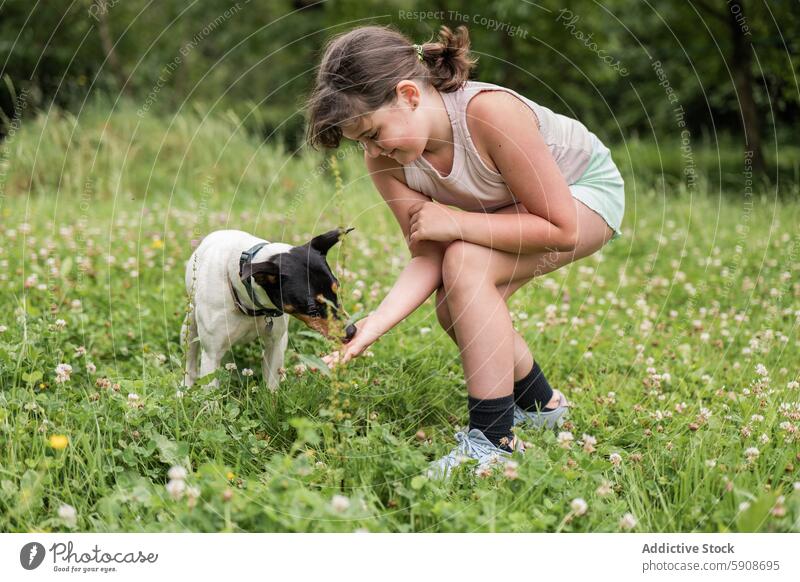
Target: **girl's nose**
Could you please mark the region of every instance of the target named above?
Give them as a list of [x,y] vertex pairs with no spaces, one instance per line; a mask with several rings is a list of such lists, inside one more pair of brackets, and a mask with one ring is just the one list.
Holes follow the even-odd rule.
[[375,158],[381,155],[382,149],[375,144],[371,143],[365,146],[366,151],[371,158]]

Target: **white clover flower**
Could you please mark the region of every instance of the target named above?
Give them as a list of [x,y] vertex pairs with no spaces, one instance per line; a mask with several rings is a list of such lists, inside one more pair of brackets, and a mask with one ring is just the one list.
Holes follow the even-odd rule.
[[482,478],[487,478],[492,475],[493,470],[493,466],[486,464],[480,464],[475,468],[474,472],[477,477]]
[[0,333],[5,333],[3,332],[7,331],[7,327],[4,325],[0,325]]
[[56,375],[56,383],[64,383],[70,380],[70,376],[72,372],[72,366],[68,364],[64,363],[59,363],[55,369]]
[[518,463],[514,461],[510,460],[505,463],[504,472],[504,476],[510,480],[518,479]]
[[186,487],[185,481],[181,479],[175,479],[168,482],[165,487],[169,495],[175,500],[179,500],[183,497]]
[[76,509],[72,506],[68,504],[62,504],[58,510],[58,516],[70,527],[74,527],[77,522],[77,513]]
[[418,330],[421,335],[425,335],[431,332],[432,331],[430,327],[422,327]]
[[590,435],[584,433],[582,437],[583,443],[583,450],[588,453],[595,452],[595,446],[597,442],[596,438]]
[[770,440],[770,436],[765,433],[763,433],[759,438],[760,443],[763,444],[767,444]]
[[86,367],[87,372],[91,374],[95,373],[97,369],[95,364],[91,362],[87,362]]
[[187,472],[185,468],[176,464],[169,469],[168,474],[169,479],[174,480],[185,480],[187,476]]
[[233,371],[237,369],[237,365],[233,362],[229,362],[225,364],[225,369],[228,371]]
[[619,525],[621,529],[629,530],[633,529],[636,525],[637,521],[632,513],[625,513],[619,521]]
[[596,489],[596,494],[603,497],[612,493],[612,484],[608,481],[604,480],[602,484]]
[[747,510],[750,506],[750,502],[744,501],[739,504],[738,508],[739,512],[743,512]]
[[74,357],[78,358],[84,356],[87,352],[85,346],[80,345],[82,346],[77,347],[74,353]]
[[253,376],[254,373],[252,369],[248,368],[244,368],[242,371],[242,375],[246,377],[250,377]]
[[345,512],[350,506],[350,501],[348,497],[341,495],[336,495],[332,496],[331,502],[331,506],[336,512],[341,513]]
[[570,506],[572,511],[576,516],[580,516],[585,514],[588,509],[588,505],[584,499],[580,498],[576,498],[572,500]]
[[757,363],[755,370],[757,374],[763,377],[769,376],[768,375],[768,371],[764,365],[760,363],[758,365]]
[[714,468],[716,466],[717,462],[715,459],[707,459],[705,462],[706,466],[710,468]]
[[129,393],[128,396],[128,400],[130,403],[134,403],[139,400],[139,398],[138,394],[134,393]]
[[609,457],[610,462],[615,466],[620,466],[622,462],[622,456],[615,452],[610,454]]
[[557,440],[559,444],[562,448],[570,448],[573,441],[574,437],[572,433],[568,431],[563,431],[558,434]]
[[755,447],[750,447],[745,450],[745,455],[748,461],[748,462],[752,462],[760,456],[760,451]]
[[66,327],[67,323],[64,319],[57,319],[55,322],[55,327],[60,330],[62,330]]
[[[792,380],[787,385],[788,390],[789,389],[796,389],[800,388],[800,383],[797,381]],[[0,331],[4,331],[1,328]],[[2,327],[1,325],[0,328]]]

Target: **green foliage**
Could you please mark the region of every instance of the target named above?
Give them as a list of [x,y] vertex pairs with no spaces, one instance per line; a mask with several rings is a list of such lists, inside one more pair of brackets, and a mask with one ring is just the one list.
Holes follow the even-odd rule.
[[[257,136],[283,140],[292,152],[300,146],[303,133],[302,104],[312,85],[324,44],[331,36],[363,24],[392,24],[418,43],[433,39],[440,25],[469,27],[474,52],[480,58],[477,79],[509,86],[557,112],[576,117],[606,141],[619,142],[631,136],[678,136],[673,109],[652,66],[661,60],[694,136],[705,132],[715,141],[724,134],[741,135],[741,98],[732,82],[741,64],[733,58],[726,4],[672,0],[654,5],[633,0],[556,2],[551,0],[536,3],[502,0],[488,4],[467,0],[455,0],[442,7],[411,0],[374,3],[344,0],[314,3],[279,1],[242,3],[229,0],[160,4],[156,9],[144,0],[81,0],[50,0],[46,5],[14,0],[0,5],[0,58],[18,93],[24,89],[29,112],[49,109],[51,102],[78,115],[89,98],[105,98],[115,107],[120,97],[146,114],[182,112],[200,103],[203,110],[234,110],[248,131]],[[800,110],[800,95],[797,91],[799,26],[792,2],[739,2],[756,58],[753,68],[755,98],[766,135],[774,135],[778,143],[797,143],[793,132]],[[0,89],[0,107],[10,118],[15,107],[10,92]],[[766,151],[772,163],[780,164],[781,151]],[[104,45],[103,24],[109,37]]]
[[[299,243],[344,221],[357,228],[347,236],[347,251],[335,246],[329,259],[345,291],[341,299],[350,314],[374,310],[409,257],[393,217],[368,180],[358,149],[344,150],[335,167],[342,181],[338,189],[326,157],[293,156],[244,134],[233,117],[188,111],[172,118],[139,118],[127,105],[114,113],[91,107],[78,119],[68,112],[27,120],[10,143],[0,233],[0,531],[305,531],[617,531],[626,512],[636,517],[635,531],[797,531],[800,508],[798,481],[798,297],[799,204],[756,185],[751,206],[703,188],[666,190],[657,162],[679,150],[618,149],[615,159],[629,158],[625,237],[600,252],[524,286],[508,300],[512,319],[555,384],[573,401],[568,440],[553,433],[519,431],[529,445],[514,472],[476,476],[471,466],[460,467],[449,484],[426,479],[426,465],[454,447],[453,433],[467,421],[466,394],[456,346],[436,324],[432,300],[376,343],[368,354],[328,374],[310,369],[331,346],[292,320],[286,378],[277,392],[267,390],[260,375],[241,375],[243,368],[259,369],[259,345],[237,346],[229,357],[238,370],[218,370],[219,387],[203,382],[182,390],[183,354],[179,332],[186,305],[183,268],[196,240],[216,228],[241,228],[273,240]],[[185,490],[167,489],[173,465],[186,469]],[[63,503],[77,509],[74,527],[57,512]],[[569,507],[575,498],[585,499],[589,511],[578,517]],[[57,365],[70,364],[69,380],[57,382]]]

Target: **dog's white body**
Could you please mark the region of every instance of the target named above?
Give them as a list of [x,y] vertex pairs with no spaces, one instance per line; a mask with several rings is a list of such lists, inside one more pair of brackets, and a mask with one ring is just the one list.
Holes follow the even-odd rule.
[[[188,341],[186,374],[183,382],[186,387],[192,386],[198,376],[198,354],[200,358],[199,377],[209,374],[218,368],[224,356],[234,344],[260,338],[263,347],[262,360],[263,375],[270,389],[277,389],[288,343],[288,315],[273,317],[271,327],[264,316],[250,316],[241,312],[234,302],[230,287],[232,283],[242,304],[251,309],[255,308],[239,278],[239,260],[242,252],[263,240],[240,230],[218,230],[206,236],[192,254],[186,265],[185,282],[191,305],[181,329],[181,341],[185,346]],[[253,263],[264,261],[271,256],[292,249],[291,245],[273,242],[262,247],[253,259]],[[262,288],[254,283],[253,288],[257,298],[265,306],[274,307]]]

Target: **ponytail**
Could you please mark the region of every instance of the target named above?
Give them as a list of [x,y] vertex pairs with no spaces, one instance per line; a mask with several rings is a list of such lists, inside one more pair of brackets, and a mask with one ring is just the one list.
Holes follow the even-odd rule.
[[455,91],[461,87],[468,79],[470,73],[477,63],[477,59],[471,57],[469,52],[470,44],[468,29],[463,25],[456,28],[455,32],[448,27],[443,25],[440,29],[438,42],[430,42],[422,45],[422,60],[428,66],[431,76],[430,82],[438,91],[447,93]]

